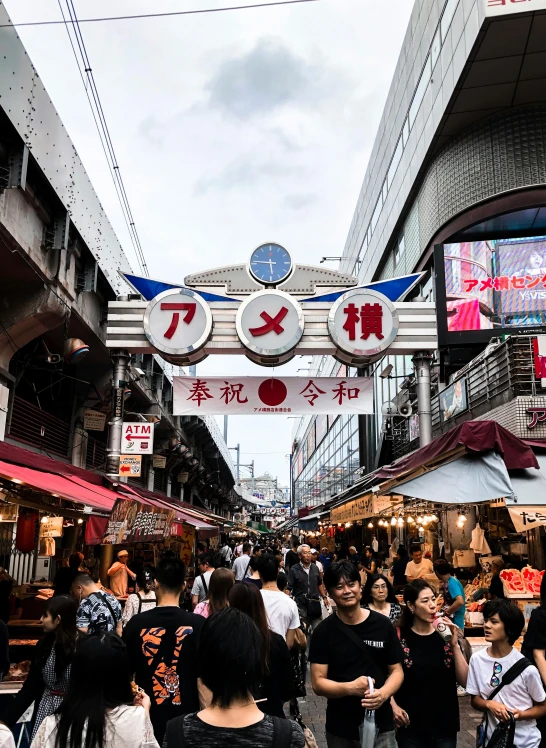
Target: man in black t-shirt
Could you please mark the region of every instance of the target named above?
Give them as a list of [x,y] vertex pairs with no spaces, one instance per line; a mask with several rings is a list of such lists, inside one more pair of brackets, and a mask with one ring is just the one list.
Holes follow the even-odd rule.
[[167,721],[182,714],[199,710],[197,686],[197,647],[200,632],[205,620],[202,616],[187,612],[179,608],[179,598],[184,586],[185,570],[184,564],[176,558],[163,558],[157,565],[155,579],[157,607],[133,617],[124,629],[123,638],[126,644],[135,681],[147,693],[151,700],[150,717],[158,744],[162,743]]
[[286,554],[284,559],[286,572],[288,572],[291,567],[299,562],[299,557],[297,551],[299,544],[299,540],[297,536],[291,536],[291,549]]
[[[319,695],[327,697],[326,734],[328,748],[360,748],[359,727],[364,719],[366,710],[374,711],[376,734],[374,748],[395,748],[396,744],[394,723],[390,699],[400,687],[403,681],[402,661],[403,653],[395,630],[387,617],[360,607],[361,591],[360,575],[355,565],[349,561],[340,561],[331,565],[324,573],[324,583],[329,595],[337,605],[337,615],[331,615],[318,625],[311,641],[309,657],[313,690]],[[370,693],[368,677],[374,680],[374,692]]]

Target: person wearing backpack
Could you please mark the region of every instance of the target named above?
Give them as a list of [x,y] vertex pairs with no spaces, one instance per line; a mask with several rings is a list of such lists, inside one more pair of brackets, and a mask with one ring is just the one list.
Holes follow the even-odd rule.
[[146,566],[138,570],[136,577],[137,587],[137,591],[129,595],[126,601],[122,617],[122,624],[124,628],[133,616],[152,609],[156,606],[157,602],[154,583],[154,569],[150,566]]
[[191,591],[192,599],[192,608],[194,609],[200,603],[207,599],[209,594],[208,590],[212,573],[215,569],[215,565],[213,556],[210,552],[205,552],[200,555],[197,560],[197,564],[198,572],[195,577],[194,583]]
[[536,720],[546,715],[546,694],[537,668],[512,646],[522,633],[525,623],[523,613],[510,600],[493,600],[486,603],[483,610],[484,622],[484,636],[489,647],[473,654],[470,661],[466,691],[471,696],[472,708],[485,713],[482,730],[483,734],[479,736],[478,745],[487,746],[496,730],[505,729],[501,726],[515,721],[515,730],[512,742],[502,744],[519,748],[540,748],[541,737]]
[[102,589],[96,584],[88,573],[80,573],[74,579],[71,590],[72,594],[79,602],[77,618],[77,627],[83,633],[101,633],[114,632],[121,636],[122,623],[121,625],[122,610],[119,601],[111,594]]

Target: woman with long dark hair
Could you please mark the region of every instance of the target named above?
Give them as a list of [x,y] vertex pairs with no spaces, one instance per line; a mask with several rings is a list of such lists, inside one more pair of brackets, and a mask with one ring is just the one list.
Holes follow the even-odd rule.
[[0,719],[11,728],[34,701],[33,724],[32,737],[47,716],[54,713],[67,693],[71,664],[78,634],[76,625],[77,603],[72,597],[61,595],[50,599],[47,603],[41,619],[45,635],[36,646],[36,654],[23,687],[14,700],[7,703],[0,712]]
[[[543,576],[540,588],[540,605],[534,608],[531,614],[520,652],[536,665],[544,685],[546,688],[546,572]],[[537,726],[540,731],[542,739],[541,745],[546,745],[546,717],[537,719]]]
[[122,624],[124,628],[131,618],[139,613],[147,611],[156,607],[157,603],[155,591],[154,576],[154,568],[148,565],[137,568],[136,573],[136,580],[137,588],[135,592],[130,594],[127,598],[122,616]]
[[399,748],[456,748],[457,737],[460,727],[457,685],[466,686],[468,674],[468,665],[458,642],[458,628],[450,619],[441,618],[451,632],[450,640],[446,642],[433,626],[436,616],[436,592],[426,580],[416,579],[404,588],[404,600],[406,604],[400,627],[400,641],[404,654],[403,666],[404,681],[400,689],[391,700],[395,721],[398,727],[397,740]]
[[112,633],[101,633],[82,636],[78,641],[73,658],[68,692],[56,714],[46,718],[34,738],[31,748],[144,748],[159,748],[149,717],[150,699],[142,690],[133,696],[129,661],[125,645],[117,635]]
[[[200,748],[212,746],[228,746],[235,748],[253,746],[260,748],[277,744],[289,748],[303,748],[305,738],[297,723],[263,714],[255,700],[259,695],[264,673],[264,636],[250,616],[231,605],[207,619],[202,630],[199,647],[200,674],[204,684],[211,693],[210,703],[198,713],[182,715],[168,722],[163,747],[168,748]],[[232,589],[231,597],[236,596],[243,602],[243,593],[234,593],[236,587],[250,590],[249,595],[256,593],[261,601],[261,595],[253,585],[237,584]]]
[[374,574],[368,574],[362,595],[361,604],[364,607],[388,617],[393,624],[400,619],[402,612],[400,604],[397,601],[394,590],[389,580],[384,576],[375,572]]
[[257,705],[264,712],[272,716],[284,717],[283,704],[291,698],[293,689],[292,665],[288,648],[285,639],[280,635],[270,630],[262,596],[256,585],[242,583],[234,585],[229,595],[229,605],[248,615],[254,622],[260,632],[263,644],[261,650],[264,668],[264,675],[260,695],[268,700]]
[[235,580],[234,574],[230,569],[223,567],[219,567],[212,572],[209,582],[208,598],[197,605],[194,610],[194,613],[207,618],[211,615],[222,610],[229,605],[229,594],[234,584]]

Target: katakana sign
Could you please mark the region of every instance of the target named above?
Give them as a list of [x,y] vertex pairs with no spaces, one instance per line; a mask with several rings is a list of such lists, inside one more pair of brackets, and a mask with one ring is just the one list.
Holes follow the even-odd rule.
[[144,315],[144,330],[147,338],[158,350],[171,356],[185,356],[200,350],[209,339],[212,329],[212,318],[209,307],[199,294],[188,288],[181,288],[164,291],[149,302]]
[[491,16],[508,15],[519,12],[526,12],[546,9],[546,0],[483,0],[485,7],[485,12],[486,16]]
[[246,349],[259,356],[276,357],[281,356],[295,349],[301,338],[304,330],[303,313],[300,305],[296,300],[286,293],[278,290],[266,290],[254,293],[241,304],[238,310],[236,320],[236,328],[239,339]]
[[359,358],[364,358],[377,355],[389,347],[396,337],[398,330],[398,316],[394,305],[383,295],[372,290],[360,289],[353,289],[342,295],[331,308],[328,319],[328,327],[331,339],[340,350],[352,357]]
[[516,532],[525,532],[539,526],[546,525],[546,506],[521,506],[519,505],[515,506],[511,505],[507,507],[511,518],[515,528]]
[[373,414],[373,378],[355,377],[342,378],[326,377],[291,377],[275,378],[251,377],[229,378],[204,376],[200,377],[174,377],[174,396],[173,415],[230,414],[238,415],[249,414],[293,415],[300,414]]

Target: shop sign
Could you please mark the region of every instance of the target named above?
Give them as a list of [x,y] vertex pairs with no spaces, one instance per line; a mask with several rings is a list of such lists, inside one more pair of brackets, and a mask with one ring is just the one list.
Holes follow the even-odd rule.
[[84,409],[84,429],[87,431],[103,431],[106,423],[106,413],[105,413],[91,409]]
[[336,347],[350,356],[358,359],[376,355],[387,349],[394,341],[398,332],[398,314],[395,307],[384,295],[370,289],[353,289],[343,294],[332,306],[328,318],[328,328],[330,336]]
[[153,432],[154,426],[150,423],[142,423],[124,422],[122,429],[122,444],[121,448],[124,454],[153,454]]
[[135,477],[139,477],[141,474],[141,462],[142,458],[141,455],[120,455],[119,474],[120,476]]
[[508,506],[508,510],[513,523],[517,532],[529,531],[535,527],[546,525],[546,507],[540,507],[528,505]]
[[7,504],[0,504],[0,522],[17,522],[18,518],[18,505],[6,503]]
[[183,524],[177,523],[172,526],[174,531],[176,527],[176,536],[180,543],[180,558],[187,568],[190,564],[193,552],[195,537],[195,528],[185,523]]
[[372,504],[373,510],[373,516],[376,516],[392,508],[393,498],[396,498],[388,494],[386,495],[374,495]]
[[152,467],[155,469],[164,469],[166,466],[166,456],[160,455],[155,455],[154,453],[152,460]]
[[118,418],[118,419],[123,417],[124,395],[124,388],[122,387],[115,388],[114,401],[114,418]]
[[62,537],[63,533],[63,517],[43,517],[40,523],[40,538],[47,538]]
[[352,522],[358,520],[365,519],[373,515],[373,497],[371,493],[367,495],[348,502],[338,507],[332,509],[330,515],[330,522],[335,523]]
[[102,544],[121,544],[131,542],[151,542],[164,540],[170,533],[175,514],[175,510],[168,510],[142,503],[118,498],[110,515],[103,539]]
[[185,471],[178,473],[177,478],[177,482],[181,483],[185,483],[187,482],[189,477],[189,473]]
[[494,16],[508,15],[519,12],[526,12],[540,10],[546,10],[546,0],[483,0],[485,7],[485,15],[489,17]]
[[157,296],[149,302],[144,315],[144,331],[147,338],[152,345],[167,355],[176,356],[186,356],[199,350],[207,343],[212,331],[212,316],[208,306],[201,296],[191,289],[185,288],[178,288],[165,291]]
[[535,428],[538,424],[546,421],[546,407],[531,407],[526,409],[526,413],[531,417],[527,424],[527,428],[531,429]]
[[236,321],[236,328],[238,336],[243,346],[251,352],[259,356],[276,357],[282,356],[296,347],[300,341],[304,330],[304,319],[301,305],[291,296],[283,291],[275,290],[263,290],[253,294],[241,304],[237,312]]
[[373,377],[351,377],[347,378],[333,377],[248,377],[230,378],[206,377],[173,377],[174,396],[173,415],[230,414],[237,415],[263,413],[270,415],[333,413],[337,416],[341,414],[373,414]]

